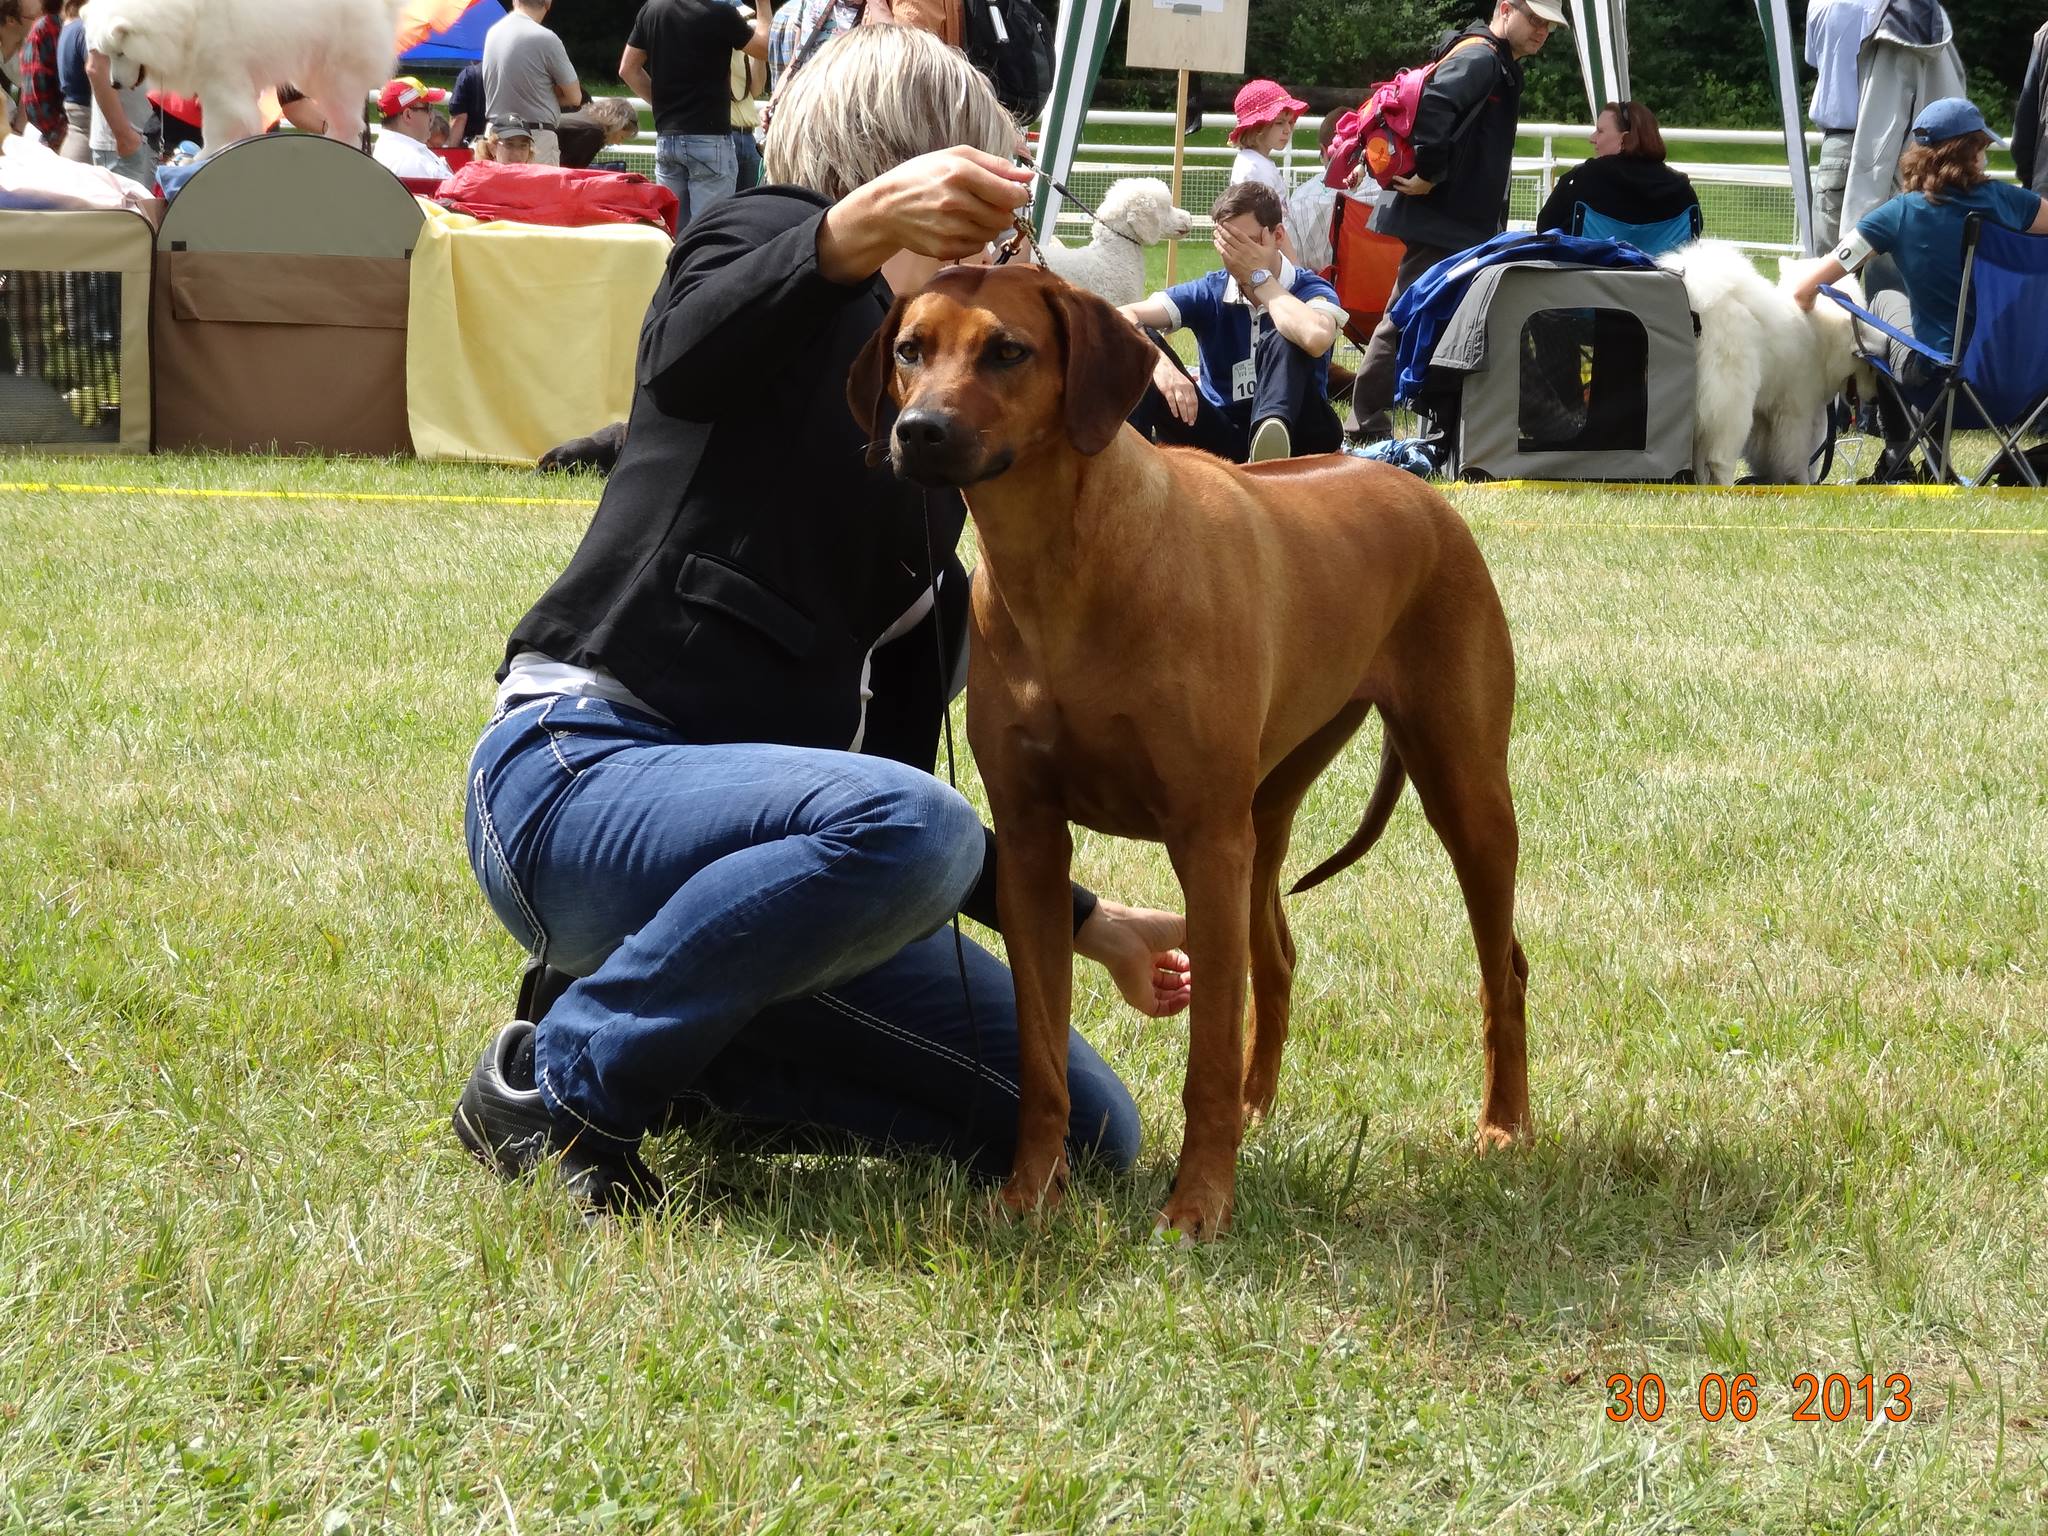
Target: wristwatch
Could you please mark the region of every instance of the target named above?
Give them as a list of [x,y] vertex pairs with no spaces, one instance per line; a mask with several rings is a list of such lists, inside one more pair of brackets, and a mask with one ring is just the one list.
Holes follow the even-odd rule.
[[1271,270],[1259,267],[1251,272],[1248,279],[1247,294],[1252,293],[1273,279],[1275,274]]

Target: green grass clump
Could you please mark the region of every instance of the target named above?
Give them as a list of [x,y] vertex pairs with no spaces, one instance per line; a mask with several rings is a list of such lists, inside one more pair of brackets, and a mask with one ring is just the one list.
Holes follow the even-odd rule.
[[[1148,1131],[1137,1175],[1084,1182],[1042,1234],[993,1221],[987,1191],[932,1163],[722,1157],[685,1143],[658,1154],[686,1198],[673,1216],[587,1233],[547,1188],[503,1188],[455,1148],[445,1117],[480,1043],[508,1016],[519,957],[474,890],[461,845],[462,772],[508,626],[567,559],[586,523],[591,484],[451,465],[169,458],[0,461],[0,480],[128,485],[121,493],[0,489],[0,646],[0,1530],[25,1532],[2038,1531],[2048,1519],[2048,1266],[2048,902],[2048,517],[2036,500],[1453,490],[1490,560],[1517,642],[1521,933],[1530,957],[1535,1146],[1484,1160],[1469,1151],[1480,1078],[1474,964],[1454,880],[1411,797],[1366,862],[1291,908],[1301,955],[1296,1025],[1277,1118],[1247,1141],[1236,1233],[1216,1247],[1164,1249],[1146,1240],[1178,1140],[1184,1024],[1141,1022],[1085,967],[1077,1021],[1134,1085]],[[1910,1421],[1793,1422],[1803,1371],[1912,1375]],[[1303,867],[1354,827],[1376,761],[1370,728],[1313,793],[1295,835]],[[1080,876],[1125,900],[1177,899],[1159,849],[1081,836]],[[1607,1377],[1653,1370],[1669,1385],[1660,1422],[1609,1422]],[[1703,1421],[1696,1382],[1755,1374],[1755,1419]]]

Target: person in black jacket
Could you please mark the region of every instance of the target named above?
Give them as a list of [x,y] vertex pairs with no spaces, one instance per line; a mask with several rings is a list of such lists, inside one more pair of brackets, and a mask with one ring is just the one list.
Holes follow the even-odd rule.
[[[786,1145],[826,1131],[868,1148],[929,1148],[996,1175],[1008,1171],[1015,1131],[1017,1037],[1010,976],[988,952],[943,930],[956,911],[995,926],[993,842],[966,801],[931,773],[963,643],[968,579],[954,552],[965,514],[957,493],[926,493],[873,466],[844,394],[850,365],[900,294],[1009,229],[1030,177],[1009,162],[1017,129],[966,58],[922,31],[879,24],[850,31],[820,49],[785,95],[767,151],[770,184],[717,203],[678,241],[643,327],[627,441],[571,564],[511,632],[493,716],[468,765],[467,837],[471,862],[493,911],[535,956],[573,979],[537,1020],[500,1029],[464,1088],[453,1119],[462,1144],[510,1178],[551,1160],[572,1194],[598,1209],[643,1203],[661,1192],[636,1151],[642,1135],[711,1119]],[[1075,890],[1076,951],[1105,964],[1125,998],[1153,1016],[1180,1012],[1190,995],[1183,920]],[[1069,1040],[1073,1146],[1120,1168],[1136,1159],[1138,1118],[1126,1088],[1076,1032]]]
[[[1558,0],[1497,0],[1490,23],[1447,38],[1421,97],[1412,136],[1415,173],[1393,180],[1394,196],[1381,204],[1374,228],[1402,240],[1406,246],[1389,303],[1442,258],[1483,242],[1503,230],[1523,79],[1522,60],[1540,51],[1554,28],[1567,22]],[[1400,331],[1384,317],[1371,337],[1354,387],[1353,410],[1367,437],[1389,435],[1386,412],[1393,402]]]
[[1654,225],[1675,219],[1700,206],[1690,179],[1666,165],[1666,149],[1655,114],[1641,102],[1610,102],[1601,109],[1592,138],[1595,156],[1562,176],[1538,214],[1536,229],[1572,232],[1577,205],[1620,222],[1637,225]]
[[2048,197],[2048,153],[2044,153],[2044,138],[2048,138],[2048,24],[2044,24],[2033,37],[2017,106],[2010,146],[2019,184]]

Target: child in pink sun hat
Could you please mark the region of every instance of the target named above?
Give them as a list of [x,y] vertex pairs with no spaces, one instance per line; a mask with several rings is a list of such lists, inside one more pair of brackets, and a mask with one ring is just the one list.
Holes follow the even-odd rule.
[[1234,104],[1236,121],[1228,140],[1238,148],[1230,176],[1231,184],[1248,180],[1267,185],[1285,200],[1289,190],[1273,155],[1290,140],[1297,117],[1307,106],[1272,79],[1253,79],[1238,91]]

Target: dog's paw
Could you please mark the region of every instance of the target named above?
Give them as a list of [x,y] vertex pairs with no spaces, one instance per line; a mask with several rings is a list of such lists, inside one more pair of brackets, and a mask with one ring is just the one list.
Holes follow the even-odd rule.
[[1155,1224],[1154,1238],[1165,1241],[1212,1241],[1224,1235],[1229,1229],[1233,1208],[1233,1190],[1226,1184],[1182,1178],[1177,1181]]
[[1244,1086],[1242,1107],[1243,1123],[1247,1130],[1253,1126],[1270,1119],[1277,1097],[1277,1080],[1265,1080],[1249,1076]]
[[1507,1150],[1531,1139],[1526,1119],[1518,1125],[1513,1125],[1481,1120],[1475,1139],[1475,1151],[1481,1155]]
[[1020,1160],[999,1194],[999,1206],[1012,1217],[1018,1219],[1040,1219],[1057,1210],[1063,1198],[1068,1172],[1065,1157],[1061,1156],[1050,1161]]

